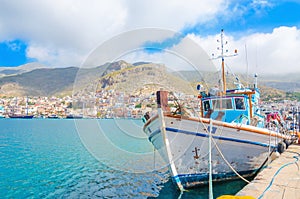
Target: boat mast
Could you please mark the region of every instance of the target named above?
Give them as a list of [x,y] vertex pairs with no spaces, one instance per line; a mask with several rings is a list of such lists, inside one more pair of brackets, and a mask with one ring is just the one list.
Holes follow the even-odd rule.
[[28,115],[28,95],[26,98],[26,115]]
[[222,28],[221,33],[221,51],[222,67],[222,74],[223,90],[223,94],[226,95],[226,82],[225,71],[224,56],[224,50],[223,45],[224,47],[223,42],[223,34],[224,30]]
[[[224,44],[224,31],[225,30],[221,29],[221,41],[217,40],[217,42],[221,42],[221,49],[219,47],[216,49],[221,50],[221,56],[220,54],[219,56],[214,58],[214,57],[211,59],[220,59],[221,57],[222,63],[222,83],[223,85],[222,94],[226,95],[226,81],[225,68],[225,64],[224,57],[230,57],[237,56],[238,54],[236,49],[234,52],[235,53],[230,55],[226,55],[224,54],[228,52],[228,51],[227,49],[224,53],[224,45],[228,44],[226,40]],[[214,54],[211,55],[214,56]]]

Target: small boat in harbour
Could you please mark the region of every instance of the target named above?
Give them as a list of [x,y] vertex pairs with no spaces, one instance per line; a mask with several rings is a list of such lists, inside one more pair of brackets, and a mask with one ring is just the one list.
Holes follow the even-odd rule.
[[[285,148],[293,142],[296,138],[292,136],[286,128],[284,122],[280,120],[265,122],[266,117],[261,114],[259,105],[260,93],[256,83],[253,87],[245,88],[239,85],[233,89],[227,89],[224,67],[224,57],[222,49],[221,60],[222,58],[222,75],[223,89],[213,88],[207,92],[199,90],[200,110],[197,115],[191,113],[180,104],[172,91],[161,90],[156,93],[158,109],[157,114],[146,121],[143,129],[149,140],[160,154],[168,166],[172,179],[181,191],[182,190],[209,183],[209,178],[213,181],[223,181],[254,176],[265,166],[272,154],[276,152],[283,152]],[[177,105],[175,110],[171,108],[169,103],[172,99]],[[223,30],[220,37],[223,49]]]
[[50,119],[58,119],[59,118],[58,115],[54,114],[50,114],[52,115],[48,115],[47,118]]
[[66,116],[66,119],[82,119],[83,117],[83,115],[81,114],[77,115],[73,114],[70,114]]
[[7,115],[10,117],[8,118],[21,119],[31,119],[35,116],[33,115],[28,115],[16,114]]
[[[15,108],[14,106],[11,114],[8,114],[9,119],[10,118],[17,119],[31,119],[35,116],[31,114],[29,114],[28,105],[28,97],[25,99],[27,99],[26,102],[26,112],[25,114],[23,110],[22,112],[20,111],[16,112],[15,109]],[[16,100],[16,105],[18,104],[17,101],[17,97]]]

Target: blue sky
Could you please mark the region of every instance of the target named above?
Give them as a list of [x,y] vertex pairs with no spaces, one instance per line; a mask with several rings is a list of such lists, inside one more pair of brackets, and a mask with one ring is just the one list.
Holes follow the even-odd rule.
[[18,40],[14,40],[0,43],[0,66],[17,66],[31,62],[35,61],[34,59],[28,58],[26,56],[26,49],[27,47],[26,42],[16,39]]
[[[92,0],[85,1],[79,0],[72,1],[68,0],[63,1],[47,0],[43,1],[31,0],[24,2],[3,0],[0,9],[0,66],[9,66],[13,67],[32,62],[37,62],[51,66],[64,66],[79,65],[91,50],[106,40],[125,31],[146,27],[155,27],[169,29],[183,33],[183,36],[189,36],[202,41],[218,34],[223,27],[227,36],[236,44],[242,46],[242,42],[254,45],[255,38],[266,38],[260,42],[262,46],[256,43],[255,49],[271,49],[276,47],[271,43],[273,37],[278,39],[279,44],[291,34],[294,40],[289,42],[297,44],[291,50],[299,47],[300,11],[300,0],[284,0],[280,1],[270,0],[204,0],[200,2],[195,0],[187,1],[176,0],[172,1],[144,1],[114,0],[109,2]],[[162,49],[171,48],[179,43],[182,38],[168,38],[163,41],[153,43],[144,41],[148,45]],[[289,58],[283,56],[282,60]]]
[[[214,18],[209,20],[205,23],[203,23],[188,25],[179,30],[183,35],[191,34],[191,33],[199,35],[204,36],[212,35],[220,32],[220,28],[225,29],[227,33],[233,35],[237,39],[245,35],[253,33],[271,33],[275,27],[286,26],[292,27],[295,26],[300,29],[300,7],[300,1],[257,1],[258,5],[254,6],[248,6],[254,4],[253,1],[245,0],[243,1],[232,1],[228,6],[226,13],[217,14]],[[165,48],[169,44],[171,47],[175,43],[180,41],[180,36],[182,39],[182,35],[176,35],[174,38],[166,40],[162,42],[152,43],[151,46],[157,45],[159,49],[160,48]],[[258,2],[266,2],[262,5],[259,5]],[[240,14],[236,14],[237,10],[242,11]]]

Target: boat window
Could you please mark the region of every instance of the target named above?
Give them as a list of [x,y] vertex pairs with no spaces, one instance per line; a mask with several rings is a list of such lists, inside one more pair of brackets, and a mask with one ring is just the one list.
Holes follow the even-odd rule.
[[217,99],[213,100],[213,108],[216,109],[233,109],[232,103],[232,99],[230,98],[224,98],[222,99]]
[[244,98],[235,98],[235,105],[236,109],[242,110],[240,109],[245,109],[244,100]]
[[204,111],[208,111],[210,109],[210,105],[208,100],[207,100],[203,102]]

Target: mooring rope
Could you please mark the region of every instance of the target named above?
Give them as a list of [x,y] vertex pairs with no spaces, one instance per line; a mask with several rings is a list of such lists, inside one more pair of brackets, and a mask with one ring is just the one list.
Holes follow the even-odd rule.
[[209,199],[213,199],[213,192],[212,177],[212,143],[211,145],[212,137],[212,120],[210,117],[210,122],[209,137],[209,165],[208,163],[209,167]]
[[222,158],[225,162],[236,175],[241,178],[241,179],[247,183],[251,183],[250,182],[238,173],[231,165],[226,159],[221,151],[218,146],[214,139],[212,139],[216,147],[216,148],[221,156]]
[[[247,183],[251,183],[250,182],[238,173],[231,165],[226,159],[223,154],[219,148],[217,144],[213,138],[213,136],[211,140],[214,142],[214,143],[216,147],[217,151],[218,151],[222,158],[232,171],[240,178]],[[206,126],[204,124],[203,126],[205,127],[205,130],[208,134],[209,132]]]
[[296,160],[292,162],[287,163],[281,166],[277,171],[272,178],[272,179],[268,186],[264,191],[258,198],[259,199],[261,199],[268,190],[269,190],[273,183],[275,178],[279,173],[282,169],[290,165],[298,162],[299,160],[300,154],[298,153],[297,152],[298,156],[294,156],[292,157],[296,159]]
[[153,169],[155,172],[155,167],[156,163],[155,159],[156,159],[155,153],[156,149],[154,145],[153,146]]

